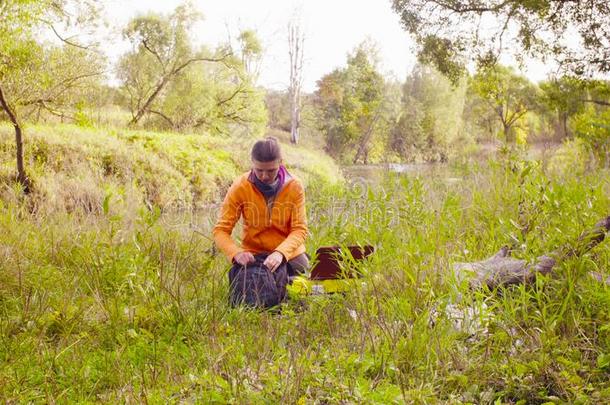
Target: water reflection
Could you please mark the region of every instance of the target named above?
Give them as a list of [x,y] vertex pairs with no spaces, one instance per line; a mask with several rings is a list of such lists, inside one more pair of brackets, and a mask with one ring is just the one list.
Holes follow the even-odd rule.
[[358,183],[362,182],[369,185],[380,184],[388,177],[392,175],[435,178],[448,184],[459,183],[463,178],[455,173],[457,172],[451,168],[449,164],[437,163],[407,164],[395,163],[388,163],[386,164],[364,165],[355,165],[342,167],[342,171],[346,179],[351,183]]

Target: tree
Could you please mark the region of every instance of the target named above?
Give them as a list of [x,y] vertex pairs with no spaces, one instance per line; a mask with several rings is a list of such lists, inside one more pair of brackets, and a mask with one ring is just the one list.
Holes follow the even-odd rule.
[[572,129],[575,137],[581,138],[590,148],[593,153],[604,162],[605,167],[610,167],[610,109],[597,107],[591,105],[587,105],[583,110],[571,118],[570,126]]
[[240,45],[241,61],[246,73],[255,83],[258,78],[261,59],[262,59],[263,49],[259,39],[254,30],[247,29],[242,31],[238,37],[238,41]]
[[290,131],[291,127],[291,121],[290,100],[287,92],[285,91],[268,90],[265,97],[265,103],[268,114],[269,127],[286,131]]
[[[79,44],[72,39],[65,39],[59,33],[54,24],[69,24],[65,8],[85,12],[90,16],[95,14],[88,1],[65,2],[20,0],[5,0],[0,5],[0,106],[15,129],[17,180],[22,185],[24,192],[28,193],[31,185],[24,166],[23,151],[23,122],[32,111],[44,109],[54,114],[64,116],[65,108],[76,103],[73,95],[99,77],[104,72],[103,59],[92,48]],[[35,36],[41,28],[48,28],[62,41],[60,46],[40,43]],[[87,18],[80,19],[77,14],[76,22],[88,21]]]
[[542,91],[542,101],[545,106],[556,114],[557,120],[563,137],[569,137],[568,119],[584,109],[584,100],[586,97],[586,90],[581,79],[569,76],[563,76],[558,78],[553,78],[547,81],[540,83],[540,88]]
[[27,31],[26,27],[35,24],[43,13],[45,4],[39,3],[34,0],[13,0],[0,3],[0,105],[15,129],[16,153],[17,179],[27,194],[30,186],[23,162],[23,135],[22,124],[16,106],[10,99],[10,95],[6,83],[7,77],[14,77],[19,70],[26,67],[29,61],[34,55],[33,48],[34,42],[31,31]]
[[304,42],[305,38],[300,26],[297,22],[293,21],[288,26],[288,40],[290,67],[290,80],[288,92],[290,101],[291,111],[291,142],[295,144],[299,141],[300,112],[301,106],[301,89],[303,76]]
[[238,125],[243,126],[254,132],[259,132],[266,123],[266,113],[264,103],[264,95],[262,91],[253,86],[251,80],[244,70],[239,68],[239,62],[235,61],[234,67],[228,67],[223,64],[195,64],[186,68],[178,77],[168,84],[163,96],[156,103],[157,107],[155,116],[160,120],[154,123],[159,127],[173,130],[196,129],[200,128],[208,131],[220,133],[227,133],[231,125]]
[[499,65],[492,68],[481,70],[472,78],[470,85],[474,93],[478,95],[489,107],[500,121],[502,127],[505,140],[510,143],[514,143],[515,139],[513,128],[516,123],[530,111],[536,107],[537,97],[537,88],[526,78],[516,74],[512,68],[501,66]]
[[339,157],[343,152],[347,145],[351,140],[348,133],[344,129],[345,125],[342,119],[344,92],[346,77],[344,70],[340,69],[336,69],[330,73],[325,75],[317,81],[317,88],[315,96],[315,103],[319,113],[320,119],[318,120],[320,129],[325,135],[326,145],[325,147],[328,153],[335,157]]
[[554,58],[564,70],[579,76],[610,72],[610,3],[605,0],[393,0],[393,7],[405,28],[415,39],[419,47],[418,56],[421,62],[433,64],[443,73],[456,80],[460,77],[466,61],[475,61],[486,67],[494,65],[501,54],[511,54],[519,61],[525,56]]
[[385,81],[376,68],[376,52],[374,46],[364,43],[357,47],[353,54],[348,56],[347,67],[343,69],[337,69],[321,78],[318,82],[318,89],[316,93],[316,103],[321,113],[320,126],[326,137],[326,149],[331,155],[345,159],[350,156],[353,163],[368,161],[371,143],[383,119]]
[[[409,101],[403,104],[404,108],[399,114],[395,124],[391,130],[389,147],[403,160],[412,161],[416,161],[416,154],[426,148],[425,136],[422,124],[424,119],[424,109],[420,102],[411,98]],[[403,97],[403,100],[408,100]]]
[[472,84],[472,78],[468,78],[466,83],[471,82],[467,87],[465,98],[465,102],[463,114],[464,131],[477,141],[489,141],[497,137],[497,133],[501,130],[501,126],[494,110],[489,105],[488,101],[482,98]]
[[402,103],[400,115],[392,131],[392,147],[404,160],[414,160],[420,157],[429,161],[447,160],[449,148],[462,133],[462,116],[464,108],[465,88],[463,84],[456,87],[452,86],[449,80],[432,67],[418,64],[414,68],[402,87]]
[[122,57],[119,63],[119,76],[128,95],[132,117],[129,125],[135,125],[147,114],[153,114],[162,115],[156,103],[168,85],[180,75],[185,69],[193,64],[205,62],[226,62],[230,55],[229,49],[221,49],[216,55],[212,55],[204,48],[197,51],[193,50],[189,36],[188,28],[202,17],[194,10],[189,2],[177,7],[173,13],[168,16],[153,13],[133,18],[122,33],[132,44],[134,49]]
[[196,51],[190,40],[188,28],[201,17],[188,2],[169,15],[150,14],[134,18],[124,30],[124,35],[134,44],[134,49],[123,56],[119,64],[119,75],[123,83],[122,87],[132,113],[131,125],[135,125],[145,117],[157,127],[173,130],[183,130],[187,128],[201,128],[217,132],[227,132],[230,124],[252,126],[251,130],[258,131],[265,121],[263,95],[255,86],[258,62],[263,51],[255,32],[246,29],[237,37],[238,50],[234,52],[230,44],[219,47],[214,53],[202,46]]
[[601,106],[602,108],[606,108],[610,106],[610,81],[606,80],[583,80],[582,84],[586,91],[586,96],[580,101],[598,106]]

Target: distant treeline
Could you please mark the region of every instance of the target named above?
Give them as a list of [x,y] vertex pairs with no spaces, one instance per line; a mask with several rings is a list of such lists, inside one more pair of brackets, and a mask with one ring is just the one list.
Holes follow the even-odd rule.
[[[586,80],[571,76],[552,77],[536,85],[510,67],[498,66],[487,68],[453,82],[430,66],[417,64],[403,83],[381,75],[374,45],[363,43],[348,56],[346,66],[335,70],[320,79],[316,91],[304,98],[304,125],[309,126],[311,131],[320,130],[327,152],[342,161],[352,163],[364,163],[386,161],[446,161],[453,155],[473,148],[476,143],[492,141],[513,144],[547,140],[560,141],[567,138],[581,137],[590,148],[605,157],[610,150],[610,81]],[[286,130],[291,126],[286,92],[268,92],[269,126]]]
[[[267,126],[287,131],[291,128],[291,102],[287,92],[266,90],[256,85],[263,48],[254,30],[244,30],[235,37],[213,47],[194,44],[191,27],[202,17],[188,2],[168,14],[151,13],[134,17],[121,31],[132,47],[111,67],[101,51],[112,44],[89,41],[81,34],[99,26],[101,15],[95,1],[75,0],[59,3],[51,1],[7,0],[0,9],[0,120],[10,121],[16,129],[18,179],[25,184],[27,178],[22,160],[23,122],[73,122],[83,126],[134,127],[165,131],[260,136]],[[301,96],[301,141],[321,145],[337,160],[346,163],[364,163],[390,161],[448,161],[454,154],[470,150],[480,141],[498,140],[511,144],[543,139],[582,138],[592,151],[604,155],[609,154],[610,100],[610,82],[584,79],[571,75],[560,76],[535,84],[509,67],[488,65],[473,74],[446,77],[429,65],[417,64],[404,82],[382,75],[375,43],[363,42],[347,57],[346,64],[319,78],[315,92]],[[42,30],[51,33],[53,40],[41,35]],[[115,84],[107,84],[112,76]]]

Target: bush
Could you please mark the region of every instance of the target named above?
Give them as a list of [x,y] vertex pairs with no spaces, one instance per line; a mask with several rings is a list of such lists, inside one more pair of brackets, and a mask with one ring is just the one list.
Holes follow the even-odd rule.
[[565,140],[550,159],[547,166],[547,173],[552,176],[557,177],[562,177],[568,174],[576,176],[582,175],[586,171],[590,157],[589,147],[583,139],[578,138],[571,140]]
[[610,108],[598,113],[593,109],[589,109],[584,112],[577,115],[571,120],[571,126],[575,136],[581,139],[589,145],[594,154],[602,163],[607,168],[610,164]]

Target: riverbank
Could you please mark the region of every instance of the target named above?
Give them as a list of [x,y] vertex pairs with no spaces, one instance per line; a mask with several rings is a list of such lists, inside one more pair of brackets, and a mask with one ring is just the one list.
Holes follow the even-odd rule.
[[[198,134],[162,133],[114,129],[96,129],[60,124],[48,126],[27,126],[25,134],[25,166],[32,183],[32,193],[28,198],[29,211],[34,212],[77,212],[99,214],[104,210],[104,201],[111,201],[109,208],[115,213],[135,212],[141,206],[169,211],[198,210],[221,200],[232,179],[249,168],[249,152],[254,138],[235,138]],[[333,183],[342,180],[337,164],[320,150],[284,144],[285,161],[289,169],[306,183]],[[18,201],[20,197],[14,182],[15,164],[14,132],[11,126],[4,124],[0,126],[0,197],[5,201]]]

